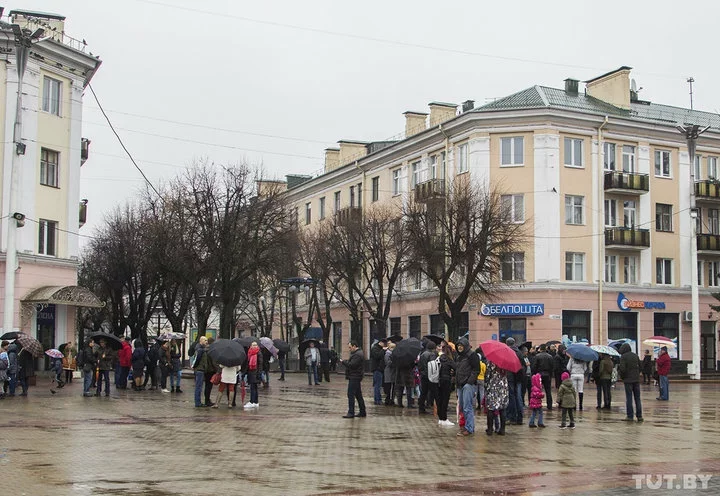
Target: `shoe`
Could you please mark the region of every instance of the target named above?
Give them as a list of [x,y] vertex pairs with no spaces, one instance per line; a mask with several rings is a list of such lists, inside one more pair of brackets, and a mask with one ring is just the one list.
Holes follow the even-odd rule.
[[611,408],[611,406],[607,405],[602,408],[603,409],[610,410]]
[[176,393],[183,393],[183,392],[178,386],[175,390]]
[[628,422],[632,422],[635,420],[631,417],[627,417],[622,420]]
[[505,431],[503,430],[501,430],[497,432],[497,436],[498,435],[504,436],[505,435]]
[[543,424],[538,424],[538,427],[540,428],[544,428],[547,427]]
[[561,429],[567,429],[567,426],[563,424],[562,424],[558,427]]
[[253,408],[257,408],[259,407],[259,403],[253,403],[252,406],[253,404]]
[[105,395],[105,397],[109,397],[110,396],[108,392],[106,392]]
[[170,391],[165,388],[164,388],[160,390],[164,393],[170,393]]
[[228,406],[229,410],[230,409],[234,408],[235,405],[231,404],[229,405]]
[[250,402],[246,403],[243,407],[244,409],[248,409],[253,408],[253,403]]
[[211,408],[216,408],[216,409],[220,407],[216,404],[212,404]]
[[199,405],[195,405],[195,408],[201,408],[205,406],[201,404]]
[[467,430],[463,428],[463,429],[458,432],[457,435],[458,437],[463,436],[461,437],[469,436],[471,433],[467,431]]
[[207,407],[211,407],[215,406],[215,403],[211,402],[206,402],[204,406]]
[[597,407],[596,405],[596,409],[599,410],[602,408],[599,404]]
[[341,418],[350,419],[351,419],[355,417],[355,415],[353,414],[349,414],[345,415]]
[[656,400],[658,400],[662,401],[662,398],[658,397],[656,397]]
[[234,403],[233,401],[232,405],[233,407],[237,406],[235,401]]
[[534,424],[529,424],[529,428],[536,428],[538,427]]
[[446,419],[444,422],[444,425],[450,427],[456,425],[453,422]]
[[644,418],[640,417],[638,417],[637,420],[637,422],[641,423],[644,422]]
[[171,385],[171,391],[169,391],[174,393],[175,391],[175,387],[172,387]]
[[575,425],[574,424],[570,424],[568,427],[571,429],[575,429]]
[[365,413],[361,413],[357,415],[355,416],[357,417],[367,417],[367,414]]
[[493,432],[491,429],[486,429],[485,431],[487,436],[492,436]]

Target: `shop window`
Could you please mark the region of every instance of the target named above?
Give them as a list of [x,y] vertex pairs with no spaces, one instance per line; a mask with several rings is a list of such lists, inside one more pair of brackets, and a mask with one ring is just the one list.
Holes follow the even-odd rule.
[[608,340],[629,339],[637,341],[637,312],[608,312]]
[[584,339],[591,343],[590,327],[591,315],[591,311],[562,310],[562,334],[568,336],[569,340],[578,342]]
[[500,341],[505,342],[507,338],[512,337],[518,346],[526,341],[526,318],[499,318],[498,321]]
[[333,345],[335,350],[340,354],[343,349],[342,334],[342,322],[333,322]]
[[654,313],[654,335],[658,336],[662,336],[675,341],[679,345],[679,313]]
[[430,334],[445,335],[445,326],[443,318],[440,314],[434,314],[430,316]]

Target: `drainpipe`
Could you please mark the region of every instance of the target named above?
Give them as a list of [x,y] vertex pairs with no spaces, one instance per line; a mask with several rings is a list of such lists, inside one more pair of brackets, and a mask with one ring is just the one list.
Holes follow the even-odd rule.
[[608,123],[609,117],[606,115],[602,124],[599,126],[597,135],[599,150],[599,159],[600,179],[598,185],[598,199],[601,200],[598,207],[601,217],[600,227],[601,229],[601,234],[598,238],[599,270],[598,285],[598,344],[603,344],[603,291],[604,269],[604,201],[604,172],[604,147],[602,141],[602,133],[603,129]]

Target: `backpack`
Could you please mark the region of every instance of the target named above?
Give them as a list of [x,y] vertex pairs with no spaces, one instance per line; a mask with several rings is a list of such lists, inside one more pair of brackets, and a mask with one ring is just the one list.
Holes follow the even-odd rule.
[[440,361],[439,357],[435,359],[428,361],[428,378],[429,382],[434,383],[439,383],[440,369]]

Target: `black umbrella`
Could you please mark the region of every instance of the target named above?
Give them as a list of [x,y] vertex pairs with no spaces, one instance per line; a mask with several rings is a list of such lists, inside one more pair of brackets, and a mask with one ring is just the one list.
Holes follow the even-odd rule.
[[304,353],[305,349],[307,349],[310,343],[314,343],[316,348],[319,348],[319,340],[312,338],[308,339],[306,339],[300,343],[299,350],[301,357]]
[[391,335],[386,338],[385,339],[390,342],[398,343],[399,342],[403,339],[401,335],[395,334]]
[[14,340],[18,338],[20,336],[25,335],[26,334],[20,331],[11,331],[13,332],[8,332],[0,336],[0,340]]
[[108,347],[118,350],[122,347],[122,339],[117,336],[116,335],[104,332],[96,332],[90,334],[87,338],[92,338],[97,344],[101,339],[105,339]]
[[210,345],[208,353],[211,358],[217,363],[224,366],[236,366],[241,365],[245,362],[246,358],[245,350],[242,344],[235,340],[222,339],[218,339]]
[[415,361],[422,349],[422,343],[416,338],[407,338],[409,339],[404,339],[397,343],[395,350],[392,353],[392,358],[393,364],[403,367],[412,365]]
[[441,344],[441,343],[444,339],[444,337],[438,335],[432,334],[428,334],[430,335],[426,335],[422,338],[432,341],[437,345]]
[[544,343],[548,346],[553,345],[562,344],[562,342],[558,340],[551,340]]
[[257,340],[251,336],[245,336],[243,337],[233,338],[232,341],[233,341],[240,344],[245,348],[249,348],[253,342]]
[[274,339],[273,342],[276,348],[281,352],[282,352],[286,353],[290,351],[290,345],[286,342],[280,339]]
[[525,347],[528,351],[532,349],[532,342],[528,341],[521,344],[520,348]]

